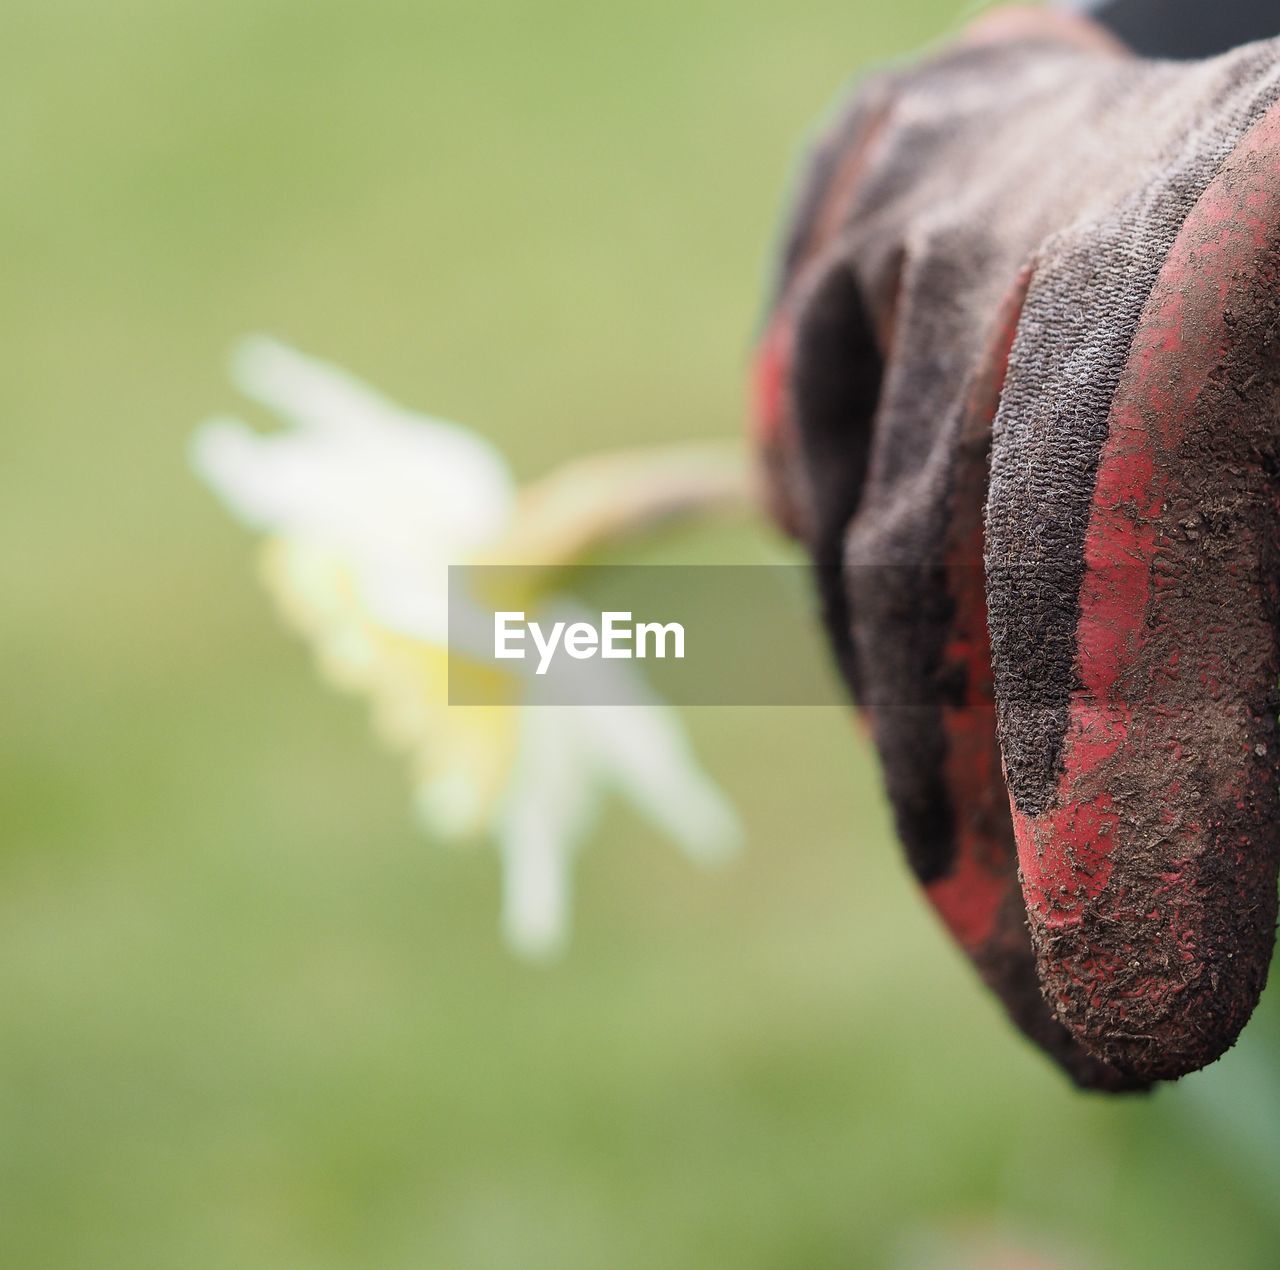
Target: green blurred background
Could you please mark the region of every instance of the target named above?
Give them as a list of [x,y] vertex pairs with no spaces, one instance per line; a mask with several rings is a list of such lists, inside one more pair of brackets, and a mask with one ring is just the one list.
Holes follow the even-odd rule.
[[7,249],[0,308],[4,497],[0,501],[4,725],[0,769],[0,1266],[46,1268],[529,1268],[1275,1265],[1280,1229],[1280,1025],[1270,1004],[1217,1067],[1143,1101],[1078,1097],[1009,1028],[917,898],[895,852],[868,747],[838,710],[688,712],[703,757],[740,803],[751,833],[749,853],[727,873],[700,874],[628,814],[611,814],[581,865],[577,930],[568,960],[548,971],[516,963],[499,944],[494,856],[441,850],[414,831],[401,765],[371,745],[363,706],[320,689],[303,648],[279,630],[253,577],[251,543],[186,471],[183,446],[202,415],[232,405],[224,354],[239,333],[263,329],[351,367],[409,403],[483,428],[527,477],[593,448],[739,431],[741,377],[766,247],[796,137],[852,70],[934,39],[954,16],[952,2],[658,0],[648,4],[282,0],[6,0],[0,20],[0,223]]

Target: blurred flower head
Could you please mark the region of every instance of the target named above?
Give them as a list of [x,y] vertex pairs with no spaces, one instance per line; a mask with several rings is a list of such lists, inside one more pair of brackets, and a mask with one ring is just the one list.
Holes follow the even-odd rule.
[[285,619],[306,637],[331,683],[369,698],[379,735],[410,758],[416,812],[427,831],[442,839],[492,838],[502,857],[504,885],[501,926],[513,947],[527,956],[546,956],[561,948],[567,934],[572,863],[610,789],[622,795],[698,862],[713,863],[736,850],[741,830],[731,806],[698,763],[675,714],[655,698],[631,663],[601,663],[613,705],[538,705],[539,681],[521,680],[521,705],[449,706],[448,566],[479,561],[534,566],[535,593],[521,595],[521,608],[568,611],[572,565],[601,544],[677,515],[723,504],[740,495],[740,471],[717,451],[693,447],[603,455],[569,465],[521,491],[498,450],[474,432],[406,410],[345,372],[261,336],[244,342],[232,358],[232,378],[245,395],[276,412],[289,427],[266,435],[231,417],[213,418],[197,431],[190,451],[194,468],[242,522],[266,535],[262,573]]

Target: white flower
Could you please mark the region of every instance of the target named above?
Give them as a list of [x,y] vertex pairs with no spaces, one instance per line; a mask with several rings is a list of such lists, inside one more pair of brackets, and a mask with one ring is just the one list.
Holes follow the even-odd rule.
[[[405,410],[346,373],[266,338],[247,340],[233,358],[233,376],[240,389],[290,422],[289,430],[264,435],[229,417],[206,422],[192,441],[192,465],[243,522],[268,534],[265,576],[285,615],[312,642],[323,670],[336,684],[371,697],[379,733],[410,755],[418,815],[433,834],[458,838],[486,832],[496,839],[503,863],[502,927],[510,943],[525,955],[544,956],[561,948],[567,932],[572,861],[610,788],[623,796],[700,863],[715,862],[734,851],[741,828],[729,803],[699,766],[674,713],[655,699],[635,669],[612,661],[589,673],[609,677],[607,700],[640,704],[517,707],[448,705],[448,565],[484,561],[544,566],[547,585],[600,540],[643,529],[662,518],[732,498],[740,491],[738,473],[713,452],[693,448],[601,456],[569,466],[520,492],[498,450],[473,432]],[[534,706],[550,685],[531,681],[522,700]],[[542,594],[543,601],[564,607],[568,600]]]

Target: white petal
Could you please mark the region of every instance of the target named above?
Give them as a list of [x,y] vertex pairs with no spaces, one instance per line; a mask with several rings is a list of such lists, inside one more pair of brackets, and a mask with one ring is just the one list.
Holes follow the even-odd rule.
[[525,957],[546,959],[562,951],[568,932],[572,860],[597,811],[598,801],[588,764],[580,750],[574,709],[549,707],[523,711],[520,751],[497,827],[504,872],[502,927],[510,946]]
[[602,777],[623,794],[692,859],[703,864],[718,864],[738,852],[744,839],[741,823],[729,800],[699,764],[677,716],[668,706],[654,704],[625,706],[609,705],[578,707],[582,725],[589,733],[594,760]]
[[342,433],[399,422],[400,409],[383,395],[340,368],[305,355],[266,335],[243,338],[232,353],[232,378],[242,392],[301,427]]
[[193,438],[190,454],[193,467],[247,525],[261,530],[294,531],[323,540],[341,541],[346,534],[350,500],[347,475],[338,452],[308,443],[296,434],[259,435],[237,419],[219,418],[200,426]]
[[504,836],[500,844],[503,864],[503,885],[501,927],[505,939],[514,952],[530,960],[552,960],[564,951],[569,925],[571,859],[562,844],[549,835],[526,834],[518,839],[513,834]]
[[223,500],[238,517],[253,528],[272,529],[279,521],[275,484],[256,450],[258,437],[238,419],[216,418],[208,421],[197,429],[189,444],[189,460],[193,469]]

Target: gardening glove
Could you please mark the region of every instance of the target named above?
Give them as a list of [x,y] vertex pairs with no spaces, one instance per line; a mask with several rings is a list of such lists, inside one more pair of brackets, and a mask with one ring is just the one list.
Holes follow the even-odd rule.
[[1277,592],[1274,553],[1280,508],[1275,430],[1280,364],[1272,353],[1280,232],[1280,42],[1261,42],[1204,62],[1164,63],[1134,58],[1088,20],[1037,10],[997,10],[924,64],[865,80],[812,147],[792,212],[755,364],[756,441],[773,516],[808,548],[835,657],[871,728],[906,856],[932,904],[1018,1026],[1086,1088],[1133,1089],[1204,1066],[1232,1044],[1261,993],[1274,939],[1277,869]]

